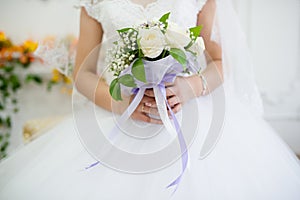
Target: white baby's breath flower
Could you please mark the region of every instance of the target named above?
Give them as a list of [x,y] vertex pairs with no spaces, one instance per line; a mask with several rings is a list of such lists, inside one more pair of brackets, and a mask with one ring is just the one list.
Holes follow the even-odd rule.
[[139,32],[140,43],[143,54],[147,57],[151,58],[155,58],[159,56],[162,52],[164,49],[166,43],[165,41],[165,37],[164,35],[158,27],[152,27],[154,28],[146,29],[140,29]]
[[168,27],[165,35],[166,35],[168,45],[170,45],[172,49],[173,48],[177,48],[182,49],[187,46],[190,42],[191,41],[190,36],[190,32],[185,29],[183,29],[176,24],[170,22],[168,25]]

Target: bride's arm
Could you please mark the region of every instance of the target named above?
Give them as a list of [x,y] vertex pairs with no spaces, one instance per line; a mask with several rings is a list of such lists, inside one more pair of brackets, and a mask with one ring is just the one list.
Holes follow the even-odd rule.
[[[205,52],[207,61],[207,65],[206,69],[201,73],[206,80],[208,89],[205,95],[211,92],[223,83],[222,57],[222,51],[220,46],[216,43],[210,39],[213,25],[216,7],[215,0],[208,0],[202,9],[198,14],[198,25],[202,25],[203,27],[201,34],[205,43],[206,50]],[[179,111],[184,103],[193,98],[203,95],[203,82],[199,75],[195,75],[187,77],[177,77],[174,84],[167,85],[167,91],[168,101],[172,109],[175,113]],[[148,89],[145,94],[149,96],[154,96],[153,91]],[[151,104],[155,106],[154,102]]]
[[84,8],[81,8],[80,21],[80,28],[79,37],[76,56],[75,67],[73,75],[75,81],[75,85],[78,91],[96,104],[108,110],[111,110],[111,99],[108,91],[108,87],[103,81],[99,81],[99,78],[96,71],[97,61],[99,51],[98,47],[102,40],[103,30],[100,23],[94,19],[89,16]]
[[[101,24],[87,14],[86,10],[82,7],[80,18],[80,31],[76,57],[75,66],[73,77],[75,81],[75,86],[79,92],[85,96],[97,105],[107,110],[112,111],[112,101],[114,101],[111,97],[109,91],[109,87],[105,81],[100,79],[97,73],[97,62],[99,54],[100,44],[102,40],[103,32]],[[145,96],[142,100],[140,104],[131,117],[134,119],[152,123],[161,123],[160,120],[153,119],[148,116],[143,108],[143,104],[147,102],[153,101],[153,98]],[[118,105],[119,112],[121,113],[127,106],[129,102],[121,101]]]
[[214,20],[216,9],[216,4],[215,0],[208,0],[201,11],[199,12],[198,17],[198,25],[203,25],[203,28],[201,32],[201,36],[203,37],[205,43],[206,51],[207,67],[202,73],[207,80],[208,82],[209,92],[213,91],[216,88],[223,83],[223,79],[222,56],[222,50],[220,46],[214,41],[211,40],[211,36],[213,27]]

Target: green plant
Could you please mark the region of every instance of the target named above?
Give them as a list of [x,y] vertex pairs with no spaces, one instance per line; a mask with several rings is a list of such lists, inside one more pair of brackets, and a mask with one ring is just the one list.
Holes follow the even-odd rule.
[[9,139],[11,134],[12,122],[12,115],[19,111],[18,104],[18,99],[16,98],[17,92],[21,89],[24,84],[32,82],[39,84],[43,82],[42,78],[38,75],[29,73],[25,73],[30,66],[36,59],[32,53],[37,48],[37,43],[30,41],[26,41],[21,45],[15,45],[7,38],[3,32],[0,32],[0,159],[6,156],[7,147],[9,146]]

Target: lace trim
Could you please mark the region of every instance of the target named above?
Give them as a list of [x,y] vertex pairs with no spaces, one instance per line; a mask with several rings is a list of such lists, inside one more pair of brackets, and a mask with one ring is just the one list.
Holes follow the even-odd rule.
[[101,6],[98,5],[104,0],[79,0],[79,1],[75,6],[75,8],[79,8],[84,7],[87,12],[87,14],[91,17],[95,19],[99,22],[101,22],[103,18],[103,15],[101,11]]
[[149,3],[146,5],[145,6],[141,4],[135,3],[131,0],[126,0],[128,3],[134,6],[140,7],[142,10],[148,10],[152,7],[159,3],[160,0],[154,0],[154,1]]

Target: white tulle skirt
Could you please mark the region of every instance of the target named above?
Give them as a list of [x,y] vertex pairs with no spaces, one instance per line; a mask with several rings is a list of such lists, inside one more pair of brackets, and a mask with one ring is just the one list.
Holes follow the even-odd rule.
[[[171,183],[181,172],[181,159],[177,160],[175,163],[155,172],[140,174],[124,173],[99,164],[89,169],[84,168],[96,161],[83,146],[78,136],[73,118],[71,117],[1,162],[0,167],[0,199],[6,200],[23,199],[37,200],[58,199],[68,199],[135,200],[163,200],[172,199],[181,200],[185,199],[194,200],[284,200],[300,200],[300,165],[298,159],[268,124],[260,118],[249,113],[246,108],[233,99],[227,98],[226,116],[222,134],[213,151],[204,159],[199,159],[200,148],[203,142],[202,131],[206,130],[209,125],[208,117],[212,112],[210,98],[202,97],[196,100],[199,104],[199,121],[198,134],[188,150],[189,154],[189,163],[176,192],[172,196],[173,188],[166,189],[167,185]],[[111,115],[99,107],[96,112],[100,115]],[[107,117],[105,125],[112,126],[114,119]],[[94,106],[90,103],[84,106]]]

